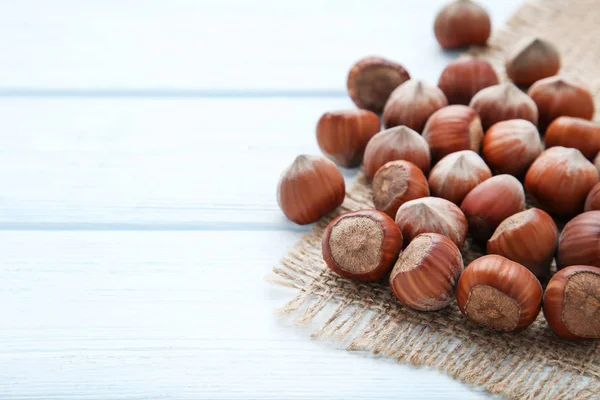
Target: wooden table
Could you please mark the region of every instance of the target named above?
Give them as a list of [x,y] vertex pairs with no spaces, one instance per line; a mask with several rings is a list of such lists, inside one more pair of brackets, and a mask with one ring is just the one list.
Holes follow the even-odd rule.
[[[361,354],[352,354],[309,339],[310,327],[294,327],[272,313],[294,294],[264,281],[273,264],[309,229],[287,222],[276,205],[275,188],[280,172],[299,153],[318,153],[313,127],[323,111],[353,107],[344,90],[348,66],[364,55],[377,54],[401,61],[413,76],[435,82],[441,70],[457,53],[442,53],[432,34],[432,20],[442,1],[240,1],[126,1],[26,0],[0,3],[0,316],[0,399],[183,399],[420,398],[476,399],[486,396],[431,370],[417,369]],[[497,27],[517,8],[520,0],[485,1]],[[345,171],[349,182],[356,171]]]

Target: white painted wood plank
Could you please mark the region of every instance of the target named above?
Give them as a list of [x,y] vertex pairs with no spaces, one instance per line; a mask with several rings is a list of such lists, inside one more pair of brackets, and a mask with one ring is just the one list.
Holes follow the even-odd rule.
[[287,246],[299,238],[299,234],[285,231],[263,232],[71,232],[1,231],[0,236],[1,267],[0,272],[0,314],[3,322],[0,331],[0,399],[147,399],[162,398],[185,399],[277,399],[440,398],[477,399],[485,396],[439,373],[400,365],[363,354],[340,351],[334,346],[308,340],[309,330],[290,326],[273,315],[272,310],[291,297],[291,292],[265,282],[263,278]]

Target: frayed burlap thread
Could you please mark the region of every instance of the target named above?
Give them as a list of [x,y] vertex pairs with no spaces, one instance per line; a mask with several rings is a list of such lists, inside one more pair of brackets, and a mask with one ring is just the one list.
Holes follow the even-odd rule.
[[[375,283],[354,282],[337,276],[326,268],[321,255],[321,235],[328,222],[340,213],[373,207],[371,188],[361,172],[342,205],[336,211],[320,220],[315,226],[281,261],[273,270],[270,280],[298,291],[297,295],[278,311],[300,324],[310,323],[318,316],[325,320],[312,334],[313,339],[343,343],[349,351],[367,351],[379,356],[418,366],[426,366],[443,371],[452,377],[474,386],[483,388],[490,393],[513,399],[600,399],[600,370],[599,345],[592,342],[577,343],[560,340],[550,330],[541,314],[533,325],[524,331],[512,334],[493,332],[474,325],[463,318],[455,304],[434,313],[421,313],[401,306],[394,298],[385,279]],[[527,3],[502,27],[496,30],[487,47],[470,49],[470,54],[489,60],[503,76],[506,49],[524,36],[537,35],[552,41],[560,50],[563,63],[561,74],[580,78],[591,86],[598,108],[600,96],[600,74],[596,74],[600,61],[600,42],[595,37],[600,34],[600,2],[596,0],[534,0]],[[468,237],[462,249],[465,265],[484,253]]]

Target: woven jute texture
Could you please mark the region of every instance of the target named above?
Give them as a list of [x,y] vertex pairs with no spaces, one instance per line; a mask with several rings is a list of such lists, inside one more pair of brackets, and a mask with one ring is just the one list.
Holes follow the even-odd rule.
[[[600,399],[600,367],[599,346],[593,342],[577,343],[560,340],[549,329],[541,313],[533,325],[519,333],[498,333],[476,326],[465,319],[454,304],[438,312],[426,313],[416,312],[400,305],[393,296],[385,279],[375,283],[360,283],[340,278],[326,268],[321,256],[321,235],[328,222],[334,217],[345,212],[373,207],[370,186],[360,173],[357,182],[348,192],[343,205],[330,215],[319,221],[311,232],[304,237],[274,269],[270,280],[297,290],[297,296],[281,309],[281,313],[301,324],[311,322],[318,327],[311,337],[343,343],[350,351],[366,351],[413,365],[432,367],[473,386],[482,387],[488,392],[515,399]],[[502,27],[497,29],[486,48],[472,49],[471,53],[491,61],[499,73],[504,74],[504,61],[506,50],[522,37],[536,35],[548,39],[559,47],[563,63],[561,74],[575,76],[590,84],[599,100],[600,55],[600,0],[535,0],[527,3]],[[483,254],[468,238],[462,250],[465,265]]]

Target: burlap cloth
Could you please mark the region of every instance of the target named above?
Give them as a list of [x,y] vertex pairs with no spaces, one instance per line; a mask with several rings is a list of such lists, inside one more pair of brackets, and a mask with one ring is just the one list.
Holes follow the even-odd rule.
[[[326,268],[321,255],[321,236],[324,228],[333,217],[344,212],[373,207],[370,188],[361,173],[349,191],[343,205],[330,215],[319,221],[274,269],[271,280],[298,290],[298,295],[280,310],[298,323],[308,323],[317,317],[323,322],[313,334],[313,338],[344,343],[348,350],[369,352],[410,364],[428,366],[445,372],[452,377],[492,393],[515,399],[575,398],[579,399],[600,398],[600,361],[597,343],[574,343],[558,339],[548,327],[541,312],[535,323],[523,332],[506,334],[490,331],[474,325],[462,316],[455,304],[438,312],[424,313],[413,311],[400,305],[393,296],[386,280],[374,283],[358,283],[338,277]],[[504,74],[505,51],[523,36],[536,35],[549,39],[560,49],[563,65],[560,74],[575,76],[588,83],[598,100],[600,69],[600,0],[537,0],[526,3],[502,28],[496,30],[487,47],[469,51],[491,61],[499,73]],[[465,266],[483,253],[468,240],[462,250]]]

